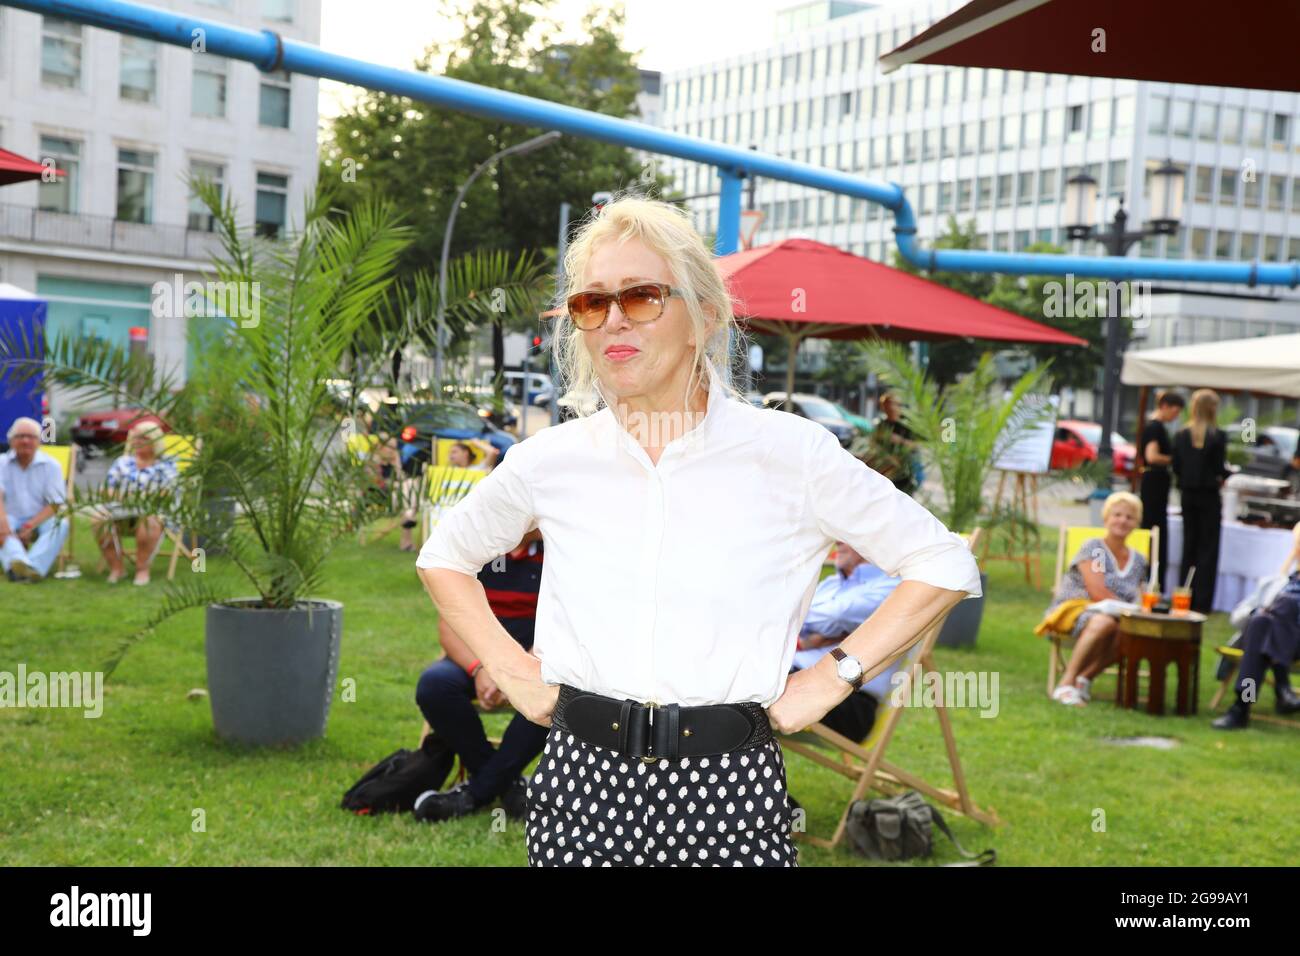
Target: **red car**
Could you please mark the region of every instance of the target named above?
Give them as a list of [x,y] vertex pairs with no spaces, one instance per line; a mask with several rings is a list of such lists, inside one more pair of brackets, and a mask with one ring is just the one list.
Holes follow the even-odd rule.
[[128,431],[135,424],[142,421],[157,422],[165,433],[171,430],[155,416],[143,413],[140,409],[127,408],[86,413],[79,418],[72,431],[73,441],[83,447],[90,446],[102,448],[125,443]]
[[[1098,423],[1073,420],[1059,420],[1053,444],[1050,466],[1053,470],[1074,468],[1087,461],[1094,461],[1097,457],[1097,449],[1101,436],[1101,427]],[[1132,476],[1136,447],[1117,433],[1113,432],[1111,438],[1114,474],[1127,478]]]

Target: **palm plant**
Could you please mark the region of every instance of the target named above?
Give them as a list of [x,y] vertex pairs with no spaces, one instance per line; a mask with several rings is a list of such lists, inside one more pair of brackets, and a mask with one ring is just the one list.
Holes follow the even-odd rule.
[[[222,550],[234,570],[209,569],[201,556],[194,575],[179,575],[140,629],[122,642],[105,667],[110,673],[130,647],[170,616],[190,608],[226,603],[250,589],[257,595],[240,606],[280,609],[312,606],[307,597],[318,590],[327,558],[340,538],[380,516],[388,504],[373,492],[373,470],[361,456],[346,452],[347,440],[358,428],[361,389],[385,381],[389,360],[405,343],[429,334],[437,289],[425,280],[409,294],[393,289],[394,266],[413,236],[389,203],[366,201],[339,215],[323,190],[307,200],[302,229],[288,240],[266,240],[238,228],[234,206],[209,183],[197,181],[191,185],[213,213],[222,250],[212,262],[212,280],[194,302],[205,314],[215,305],[239,304],[216,317],[191,316],[187,324],[198,358],[186,383],[146,355],[133,355],[97,339],[70,337],[28,338],[19,333],[0,333],[0,365],[19,381],[42,376],[47,384],[76,390],[83,401],[139,408],[179,434],[199,437],[198,448],[176,487],[111,495],[105,487],[79,494],[78,508],[114,501],[196,531],[208,550]],[[466,268],[452,272],[462,287],[449,297],[449,314],[461,314],[468,288],[512,287],[520,276]],[[233,501],[233,509],[212,508],[214,497]]]
[[[861,344],[869,367],[883,380],[887,380],[901,401],[903,423],[914,432],[923,456],[943,480],[944,496],[942,504],[926,502],[948,528],[957,531],[973,530],[983,511],[983,487],[995,463],[1010,446],[1050,414],[1050,405],[1044,400],[1049,383],[1046,364],[1022,374],[1002,400],[991,399],[998,381],[991,353],[984,353],[970,373],[942,389],[925,372],[915,367],[903,346],[894,342],[873,341]],[[1015,520],[1015,515],[988,513],[986,525]],[[855,454],[871,454],[868,439],[860,439],[853,449]]]

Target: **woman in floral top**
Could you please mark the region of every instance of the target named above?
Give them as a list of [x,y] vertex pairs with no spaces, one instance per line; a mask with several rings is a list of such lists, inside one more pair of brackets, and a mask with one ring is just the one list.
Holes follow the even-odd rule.
[[[1104,537],[1086,540],[1073,557],[1056,591],[1049,613],[1066,600],[1082,599],[1094,602],[1110,599],[1140,605],[1140,593],[1149,576],[1148,558],[1124,545],[1129,533],[1141,524],[1142,504],[1138,497],[1128,492],[1116,492],[1108,497],[1103,506]],[[1118,659],[1117,618],[1097,610],[1085,609],[1075,622],[1072,633],[1077,640],[1060,684],[1053,693],[1053,699],[1074,706],[1085,704],[1089,698],[1091,680]]]
[[[163,522],[158,516],[141,514],[113,503],[99,509],[92,521],[98,543],[109,566],[108,584],[116,584],[125,574],[119,536],[134,532],[137,546],[135,585],[147,585],[150,580],[150,566],[163,534]],[[118,458],[109,469],[105,484],[112,494],[156,490],[173,485],[177,481],[178,473],[174,460],[162,456],[163,432],[155,422],[141,422],[130,428],[127,438],[128,453]]]

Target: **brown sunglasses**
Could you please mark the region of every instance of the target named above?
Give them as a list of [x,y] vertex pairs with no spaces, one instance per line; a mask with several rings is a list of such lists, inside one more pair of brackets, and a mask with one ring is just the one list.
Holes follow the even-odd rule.
[[638,283],[613,292],[595,291],[583,291],[570,296],[567,301],[568,314],[576,326],[582,331],[593,331],[600,328],[607,320],[611,302],[617,301],[620,309],[632,323],[643,323],[657,320],[662,314],[668,297],[683,295],[679,289],[663,283]]

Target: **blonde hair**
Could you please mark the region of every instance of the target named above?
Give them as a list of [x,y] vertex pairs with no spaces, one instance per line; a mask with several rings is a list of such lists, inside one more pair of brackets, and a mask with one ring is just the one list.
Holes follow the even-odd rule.
[[157,422],[143,421],[134,425],[128,430],[126,447],[128,455],[134,452],[133,443],[138,436],[144,436],[150,443],[155,457],[161,459],[164,449],[164,434]]
[[1142,519],[1143,509],[1141,499],[1133,493],[1125,491],[1119,491],[1113,493],[1106,498],[1102,507],[1102,515],[1103,521],[1107,519],[1115,506],[1122,504],[1127,504],[1135,510],[1139,523]]
[[1210,389],[1197,389],[1191,396],[1189,406],[1189,427],[1193,446],[1198,449],[1204,447],[1206,434],[1215,430],[1219,400],[1217,393]]
[[[695,352],[682,406],[689,407],[688,397],[700,386],[708,388],[704,362],[712,365],[725,391],[734,399],[745,400],[734,380],[733,370],[747,352],[747,340],[734,318],[733,303],[710,252],[684,210],[672,204],[627,193],[608,203],[584,223],[566,251],[564,266],[566,282],[557,306],[566,313],[558,318],[553,340],[555,361],[559,378],[557,386],[565,395],[604,398],[582,331],[567,317],[567,297],[582,290],[586,268],[597,245],[637,238],[666,261],[671,275],[671,284],[680,290],[695,334]],[[599,410],[601,401],[584,409],[582,401],[574,404],[580,416]]]

